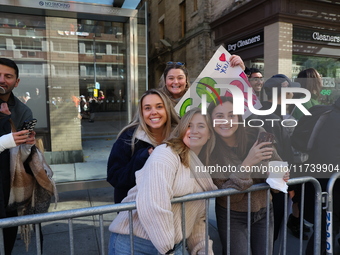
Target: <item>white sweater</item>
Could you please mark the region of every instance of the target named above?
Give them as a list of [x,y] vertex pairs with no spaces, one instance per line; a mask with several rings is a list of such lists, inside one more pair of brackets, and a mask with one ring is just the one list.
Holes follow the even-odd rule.
[[[171,148],[164,144],[156,147],[142,169],[136,172],[136,186],[129,191],[128,195],[122,202],[136,201],[137,209],[133,211],[133,232],[135,236],[150,240],[161,254],[165,253],[182,240],[181,215],[181,204],[178,203],[171,205],[170,200],[175,197],[183,196],[188,194],[217,189],[212,180],[208,174],[195,178],[191,172],[195,169],[194,165],[202,165],[199,159],[192,151],[190,152],[191,162],[190,168],[185,167],[181,164],[179,156],[173,152]],[[191,254],[205,254],[205,200],[190,201],[185,204],[186,235],[188,247]],[[129,234],[129,221],[128,212],[120,212],[108,228],[112,232],[123,234]],[[209,241],[209,254],[213,254],[212,247],[212,241]]]

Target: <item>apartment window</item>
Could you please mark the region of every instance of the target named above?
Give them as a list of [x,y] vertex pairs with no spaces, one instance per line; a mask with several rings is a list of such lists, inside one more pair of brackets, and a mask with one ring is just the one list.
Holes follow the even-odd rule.
[[118,79],[118,76],[123,79],[124,79],[125,75],[125,71],[124,66],[120,65],[112,65],[112,75],[113,77],[117,77]]
[[163,20],[159,22],[159,37],[160,39],[164,39],[164,18]]
[[6,49],[6,38],[5,37],[1,37],[0,40],[0,49]]
[[20,71],[20,75],[24,76],[26,75],[30,75],[41,76],[43,73],[43,66],[42,64],[38,64],[28,63],[26,64],[18,64],[19,69]]
[[25,38],[24,38],[18,37],[20,38],[14,38],[13,41],[14,46],[15,44],[15,49],[26,50],[36,50],[41,51],[42,49],[42,39],[37,38],[35,39],[29,37]]
[[182,1],[180,4],[180,13],[181,29],[181,37],[184,37],[186,32],[186,5],[185,1]]
[[197,0],[193,0],[193,5],[194,3],[193,10],[194,12],[198,11],[198,5]]
[[85,49],[86,53],[94,53],[93,47],[93,43],[91,42],[86,42],[85,45]]

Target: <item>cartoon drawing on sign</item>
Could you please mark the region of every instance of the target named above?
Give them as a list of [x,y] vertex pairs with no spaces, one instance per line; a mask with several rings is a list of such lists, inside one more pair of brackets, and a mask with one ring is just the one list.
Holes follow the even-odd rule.
[[212,102],[220,101],[220,96],[229,96],[233,95],[238,102],[235,102],[235,107],[240,107],[242,101],[242,113],[244,119],[251,114],[251,113],[247,105],[252,104],[253,108],[258,109],[262,106],[260,102],[248,81],[247,77],[240,66],[231,67],[229,61],[231,54],[222,46],[220,46],[208,63],[189,89],[175,107],[175,109],[180,116],[182,116],[192,107],[206,107],[206,105]]

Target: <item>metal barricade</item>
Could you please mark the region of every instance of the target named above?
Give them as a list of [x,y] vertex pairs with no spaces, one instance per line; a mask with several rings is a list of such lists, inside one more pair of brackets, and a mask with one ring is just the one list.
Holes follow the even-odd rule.
[[334,173],[330,178],[327,184],[327,191],[326,196],[327,194],[326,204],[324,208],[322,208],[326,210],[326,250],[327,254],[333,254],[333,243],[334,245],[333,238],[333,190],[335,183],[339,177],[340,176],[340,172],[338,173]]
[[[130,202],[124,203],[77,209],[54,212],[0,219],[0,254],[4,254],[3,228],[11,227],[29,224],[34,224],[36,237],[36,249],[38,255],[42,254],[41,248],[40,231],[40,223],[57,221],[58,220],[68,220],[69,227],[70,255],[75,254],[74,247],[73,224],[73,219],[86,216],[99,216],[100,242],[100,255],[106,254],[106,250],[104,238],[104,232],[103,215],[110,213],[124,211],[129,211],[131,250],[131,254],[134,254],[132,228],[133,230],[132,219],[132,210],[136,209],[136,202]],[[182,203],[182,219],[184,218],[185,212],[185,202],[206,199],[206,218],[209,219],[209,199],[224,196],[228,196],[241,193],[248,193],[248,212],[250,207],[251,192],[262,190],[266,190],[269,198],[269,186],[266,183],[254,185],[246,190],[241,192],[234,189],[228,189],[211,191],[191,194],[173,199],[172,203]],[[318,255],[320,250],[321,220],[321,188],[319,183],[315,178],[309,177],[293,178],[288,181],[288,185],[301,184],[299,183],[311,182],[315,188],[315,198],[314,249],[314,254]],[[284,225],[283,254],[286,254],[287,238],[287,228],[285,223]],[[208,243],[209,238],[208,231],[209,221],[205,220],[205,242]],[[285,205],[285,212],[284,221],[287,222],[287,209],[288,199],[286,194]],[[185,220],[182,220],[182,225],[183,237],[185,237]],[[248,238],[248,250],[250,253],[250,232]],[[267,213],[267,236],[268,232],[269,217]],[[183,250],[186,247],[185,238],[183,238]],[[206,245],[205,254],[208,254],[208,245]],[[248,218],[248,229],[250,229],[250,224]],[[230,240],[227,240],[227,244],[230,244]],[[269,199],[266,205],[269,206]]]

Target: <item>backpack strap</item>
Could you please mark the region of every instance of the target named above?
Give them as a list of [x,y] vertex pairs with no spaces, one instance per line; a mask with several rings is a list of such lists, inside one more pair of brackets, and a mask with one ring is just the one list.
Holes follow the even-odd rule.
[[312,148],[315,140],[321,129],[323,125],[327,119],[329,115],[329,113],[333,110],[331,109],[326,111],[318,118],[318,119],[313,129],[310,137],[308,141],[307,147],[307,151],[310,151]]

